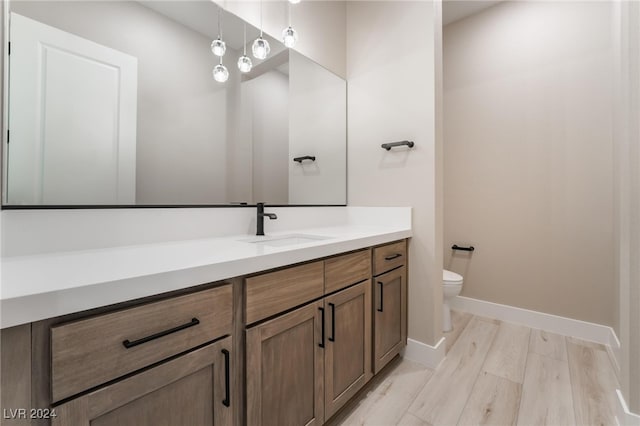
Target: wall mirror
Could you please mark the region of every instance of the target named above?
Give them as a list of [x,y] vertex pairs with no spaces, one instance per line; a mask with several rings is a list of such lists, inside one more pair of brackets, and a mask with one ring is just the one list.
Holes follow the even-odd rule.
[[[278,205],[346,205],[346,81],[265,33],[272,50],[266,59],[259,60],[252,56],[251,45],[261,31],[209,1],[10,1],[10,37],[8,111],[9,140],[3,151],[3,190],[5,206],[216,205],[268,203]],[[227,46],[222,61],[229,73],[227,82],[215,81],[211,72],[221,59],[212,53],[211,43],[220,33]],[[245,48],[252,62],[251,72],[241,73],[237,63]]]

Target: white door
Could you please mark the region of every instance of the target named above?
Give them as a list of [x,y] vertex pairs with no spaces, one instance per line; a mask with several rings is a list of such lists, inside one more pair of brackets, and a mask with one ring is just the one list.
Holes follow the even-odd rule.
[[15,205],[36,204],[58,205],[85,204],[135,204],[136,125],[137,103],[137,59],[131,56],[17,14],[11,13],[10,20],[9,130],[10,134],[7,162],[7,203]]

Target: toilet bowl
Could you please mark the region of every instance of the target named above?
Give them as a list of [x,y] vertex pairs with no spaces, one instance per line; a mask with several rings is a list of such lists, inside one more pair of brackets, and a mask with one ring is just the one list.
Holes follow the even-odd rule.
[[461,293],[463,282],[463,277],[455,272],[443,270],[443,331],[448,332],[452,330],[450,307],[450,300]]

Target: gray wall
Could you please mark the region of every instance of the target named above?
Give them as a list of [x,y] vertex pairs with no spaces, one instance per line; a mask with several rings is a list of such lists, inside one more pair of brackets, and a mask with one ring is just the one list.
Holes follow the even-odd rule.
[[160,14],[133,2],[104,2],[100,1],[46,2],[16,1],[11,3],[12,11],[129,54],[138,58],[138,109],[136,202],[140,204],[226,203],[226,104],[225,86],[212,80],[211,72],[216,62],[209,49],[210,39],[179,24]]
[[[411,206],[413,210],[412,222],[413,236],[410,243],[409,264],[409,293],[408,334],[410,338],[434,346],[442,336],[442,229],[440,209],[441,183],[440,178],[441,140],[438,136],[438,115],[441,110],[436,108],[439,76],[438,65],[441,53],[438,48],[438,32],[441,27],[440,2],[404,1],[354,1],[347,4],[348,145],[348,198],[350,206]],[[415,140],[415,149],[384,151],[379,144],[404,139]]]
[[289,186],[288,176],[289,106],[289,77],[277,70],[271,70],[251,80],[241,83],[241,87],[244,111],[242,118],[248,120],[244,127],[250,132],[246,136],[248,141],[252,141],[252,175],[253,201],[274,204],[286,204],[290,201],[288,196]]
[[[445,267],[462,274],[465,280],[461,295],[610,326],[615,326],[615,310],[613,202],[613,74],[612,5],[607,2],[503,2],[480,13],[446,26],[444,30],[445,169],[444,192],[445,225],[444,232]],[[477,248],[472,256],[461,254],[452,255],[450,248],[453,243],[472,244]]]
[[618,335],[621,343],[620,380],[623,394],[632,412],[640,413],[640,326],[640,246],[640,4],[636,2],[620,2],[615,4],[617,18],[615,32],[620,48],[617,52],[617,103],[615,130],[615,164],[616,228],[617,232],[616,251],[617,280],[619,284],[619,296],[617,308],[619,323]]

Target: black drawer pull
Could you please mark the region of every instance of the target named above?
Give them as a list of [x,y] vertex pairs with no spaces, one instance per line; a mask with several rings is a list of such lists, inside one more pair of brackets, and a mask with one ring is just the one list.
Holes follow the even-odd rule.
[[332,322],[331,331],[331,337],[328,338],[329,341],[334,342],[335,342],[335,304],[331,303],[329,303],[329,305],[331,309]]
[[380,287],[380,305],[377,309],[378,312],[383,312],[383,306],[384,288],[384,283],[382,282],[378,282],[378,283]]
[[224,354],[225,360],[225,397],[222,402],[225,407],[230,407],[230,354],[228,350],[222,349],[222,353]]
[[322,326],[321,327],[321,342],[319,343],[319,347],[324,348],[325,346],[325,312],[324,308],[320,307],[318,308],[321,312],[321,322]]
[[124,340],[122,343],[124,347],[128,349],[133,347],[168,335],[197,325],[201,322],[197,318],[193,318],[189,323],[178,326],[174,328],[157,333],[134,341]]
[[461,247],[455,244],[451,247],[452,250],[456,250],[473,252],[475,249],[475,247],[473,246],[465,247]]
[[395,253],[397,254],[390,255],[385,257],[385,260],[388,261],[401,257],[402,257],[402,254],[400,253]]

